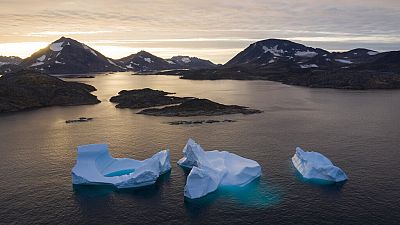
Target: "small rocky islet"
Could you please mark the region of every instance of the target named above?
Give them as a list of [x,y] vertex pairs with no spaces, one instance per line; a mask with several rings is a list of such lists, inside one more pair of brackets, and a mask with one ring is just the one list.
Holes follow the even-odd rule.
[[224,119],[226,120],[182,120],[167,122],[167,124],[172,125],[192,125],[205,124],[222,123],[229,123],[236,122],[236,120]]
[[199,99],[195,98],[184,102],[178,105],[168,106],[161,108],[151,108],[143,110],[137,113],[140,114],[155,116],[174,116],[178,117],[201,116],[215,116],[231,114],[242,114],[246,115],[251,114],[260,113],[263,111],[247,108],[249,107],[234,105],[226,105],[214,102],[210,100],[206,99]]
[[159,90],[155,90],[148,88],[143,89],[127,90],[123,90],[118,93],[118,96],[115,96],[110,99],[110,102],[117,103],[116,108],[125,108],[138,109],[152,107],[169,105],[182,103],[191,98],[186,98],[171,96],[169,96],[176,93],[171,93]]
[[[262,111],[256,109],[252,109],[244,106],[234,105],[225,105],[206,99],[202,99],[191,97],[181,97],[169,96],[174,93],[173,93],[147,88],[143,89],[138,89],[129,91],[125,90],[121,91],[118,96],[115,96],[110,99],[111,102],[117,103],[116,108],[127,108],[136,109],[147,108],[138,112],[138,114],[157,116],[174,116],[178,117],[199,116],[215,116],[231,114],[250,114],[261,113]],[[155,108],[153,107],[166,106],[161,108]]]
[[53,76],[42,74],[38,72],[25,70],[16,73],[3,75],[0,79],[0,113],[15,112],[23,110],[53,106],[72,106],[96,104],[100,102],[96,96],[90,93],[97,90],[96,88],[90,85],[76,82],[67,82]]

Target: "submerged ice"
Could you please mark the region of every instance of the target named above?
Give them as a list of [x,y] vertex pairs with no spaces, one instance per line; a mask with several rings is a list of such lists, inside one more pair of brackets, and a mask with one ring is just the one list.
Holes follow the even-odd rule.
[[339,168],[333,165],[333,164],[330,160],[320,153],[316,152],[304,152],[301,148],[297,147],[296,152],[292,158],[293,165],[305,179],[309,179],[322,180],[332,182],[339,182],[344,181],[348,179],[346,174]]
[[244,158],[235,154],[224,151],[204,151],[201,146],[191,139],[189,139],[183,150],[184,157],[177,162],[181,167],[192,168],[188,176],[184,190],[184,196],[193,199],[202,197],[216,190],[220,186],[237,186],[241,187],[249,183],[261,175],[261,166],[255,161]]
[[84,184],[88,185],[109,184],[116,186],[118,188],[126,188],[139,187],[153,184],[161,174],[168,172],[171,168],[170,161],[169,150],[163,150],[153,155],[152,157],[142,161],[128,158],[113,158],[109,153],[107,144],[92,144],[88,145],[78,146],[77,155],[77,161],[72,170],[72,180],[73,184]]

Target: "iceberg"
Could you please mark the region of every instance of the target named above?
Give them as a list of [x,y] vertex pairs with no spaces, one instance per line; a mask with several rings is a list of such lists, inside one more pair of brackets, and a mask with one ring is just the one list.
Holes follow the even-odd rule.
[[244,158],[235,154],[224,151],[204,151],[201,146],[191,139],[189,139],[183,150],[184,157],[178,161],[178,165],[191,170],[188,176],[184,190],[184,196],[191,199],[200,198],[216,190],[220,186],[237,186],[242,187],[249,183],[261,175],[261,166],[255,161]]
[[322,180],[330,182],[341,182],[347,180],[348,178],[344,171],[334,165],[330,160],[320,153],[316,152],[306,152],[299,147],[297,147],[296,152],[292,158],[292,162],[295,167],[304,178],[307,179]]
[[72,170],[72,184],[97,185],[113,185],[118,188],[128,188],[139,187],[154,184],[160,175],[167,172],[171,169],[170,161],[169,150],[164,150],[155,154],[150,158],[143,160],[142,161],[128,158],[113,158],[109,153],[107,144],[92,144],[88,145],[78,146],[77,151],[77,161]]

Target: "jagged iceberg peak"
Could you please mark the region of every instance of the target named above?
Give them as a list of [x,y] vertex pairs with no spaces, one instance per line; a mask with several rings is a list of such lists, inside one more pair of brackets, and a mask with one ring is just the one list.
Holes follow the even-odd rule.
[[160,175],[167,172],[171,169],[170,161],[169,150],[164,150],[155,154],[150,158],[143,160],[138,160],[127,158],[113,158],[109,153],[107,144],[91,144],[89,145],[78,146],[77,155],[77,161],[72,170],[72,180],[73,184],[83,184],[87,185],[110,184],[120,188],[128,188],[139,187],[154,184]]
[[191,171],[188,176],[184,191],[184,196],[193,199],[202,197],[216,190],[220,186],[237,186],[242,187],[249,183],[261,175],[261,167],[257,162],[226,151],[206,151],[198,144],[194,140],[189,139],[183,150],[184,157],[177,162],[181,167],[191,168]]
[[316,152],[308,152],[303,150],[299,147],[297,147],[296,152],[292,158],[293,164],[302,176],[306,179],[322,180],[332,182],[341,182],[347,180],[348,178],[344,171],[338,167],[334,165],[329,159],[320,153]]

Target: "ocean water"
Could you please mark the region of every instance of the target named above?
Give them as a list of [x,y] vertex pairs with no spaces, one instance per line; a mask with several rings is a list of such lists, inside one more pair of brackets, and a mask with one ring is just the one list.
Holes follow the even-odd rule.
[[[93,93],[103,102],[98,105],[66,107],[53,107],[0,116],[0,224],[212,224],[400,224],[400,90],[379,90],[358,91],[309,88],[290,86],[268,81],[200,81],[182,80],[172,76],[134,76],[129,73],[115,73],[107,75],[99,75],[92,79],[75,79],[95,86],[99,90]],[[70,172],[75,162],[77,145],[108,142],[113,157],[148,158],[157,151],[168,148],[171,152],[172,171],[162,176],[155,185],[138,189],[118,190],[109,186],[72,186]],[[227,150],[257,161],[262,167],[262,176],[243,188],[225,187],[203,198],[196,200],[185,200],[183,193],[187,172],[175,164],[182,156],[182,149],[190,136],[207,149]],[[183,118],[184,120],[218,119],[232,119],[238,122],[194,125],[170,125],[166,123],[182,118],[156,117],[136,114],[137,110],[115,108],[108,100],[121,90],[145,87],[174,92],[179,96],[190,96],[206,98],[225,104],[239,104],[262,110],[262,114]],[[301,178],[292,165],[290,159],[297,146],[323,153],[347,173],[349,179],[345,184],[324,185],[311,183]],[[91,122],[66,124],[65,120],[93,116]]]

